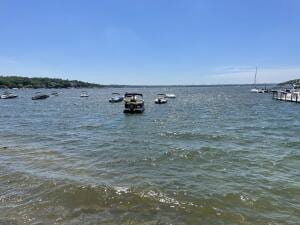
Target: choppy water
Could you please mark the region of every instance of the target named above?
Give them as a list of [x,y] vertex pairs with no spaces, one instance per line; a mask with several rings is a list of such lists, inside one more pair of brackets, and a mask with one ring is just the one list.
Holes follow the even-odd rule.
[[[124,93],[130,89],[99,89],[89,90],[90,98],[79,98],[81,90],[59,90],[60,96],[41,101],[30,101],[34,90],[18,90],[19,98],[0,101],[0,224],[90,224],[179,224],[264,224],[268,225],[287,224],[300,224],[300,105],[296,104],[273,101],[270,95],[249,93],[249,87],[195,87],[191,88],[159,88],[131,89],[144,93],[146,111],[140,115],[126,115],[122,114],[123,104],[108,104],[110,93],[118,91]],[[156,93],[171,92],[177,95],[177,99],[170,99],[167,105],[157,105],[153,103]]]

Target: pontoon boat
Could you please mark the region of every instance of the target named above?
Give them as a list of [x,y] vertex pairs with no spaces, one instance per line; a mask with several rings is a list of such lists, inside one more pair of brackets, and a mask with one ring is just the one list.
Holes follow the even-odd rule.
[[144,110],[144,104],[143,95],[139,93],[126,93],[124,98],[124,102],[125,108],[123,112],[126,113],[142,113]]

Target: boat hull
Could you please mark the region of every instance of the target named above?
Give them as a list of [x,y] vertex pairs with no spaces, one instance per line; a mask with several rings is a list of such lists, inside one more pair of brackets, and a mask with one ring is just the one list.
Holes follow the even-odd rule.
[[265,93],[267,92],[263,89],[251,89],[250,92],[255,93]]
[[11,99],[19,97],[15,95],[10,96],[6,96],[2,95],[1,97],[0,95],[0,99]]
[[50,96],[48,95],[40,95],[36,96],[34,96],[33,95],[32,100],[43,100],[48,98]]
[[156,99],[155,102],[155,104],[166,104],[167,102],[167,100],[163,99]]
[[123,100],[123,98],[114,99],[113,98],[109,99],[110,104],[111,103],[116,103],[124,101]]
[[176,98],[176,95],[174,94],[166,94],[166,97],[169,98]]
[[124,109],[123,113],[128,114],[136,114],[143,113],[144,112],[144,108],[139,108],[141,109],[132,109],[134,110],[128,109]]
[[144,106],[144,104],[142,103],[138,104],[130,103],[125,103],[125,108],[123,112],[126,113],[143,113],[145,109]]

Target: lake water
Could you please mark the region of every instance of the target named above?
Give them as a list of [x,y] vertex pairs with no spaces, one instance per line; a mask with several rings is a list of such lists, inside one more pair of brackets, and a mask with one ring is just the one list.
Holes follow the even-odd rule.
[[[300,224],[300,104],[275,101],[270,94],[251,94],[248,87],[176,87],[172,88],[89,89],[90,98],[80,98],[81,89],[59,90],[60,96],[32,102],[31,97],[36,90],[16,90],[20,98],[8,100],[0,100],[0,224],[28,224],[36,225],[69,224],[92,225],[97,224],[114,225],[195,224],[228,224],[259,225]],[[145,102],[145,113],[137,115],[123,115],[123,103],[111,104],[107,102],[112,92],[124,93],[128,91],[137,91],[144,94]],[[154,105],[155,94],[162,92],[176,93],[177,97],[164,105]],[[50,89],[42,92],[51,93]]]

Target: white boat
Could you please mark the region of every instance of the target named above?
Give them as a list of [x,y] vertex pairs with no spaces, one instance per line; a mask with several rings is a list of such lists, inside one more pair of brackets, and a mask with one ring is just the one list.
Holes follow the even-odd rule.
[[0,97],[2,99],[10,99],[18,97],[17,95],[9,92],[4,92]]
[[109,100],[110,103],[115,103],[122,102],[124,98],[123,96],[122,96],[118,93],[112,93],[112,96]]
[[89,97],[88,93],[85,91],[83,91],[80,96],[81,97]]
[[250,92],[257,93],[263,93],[267,92],[263,89],[259,89],[255,88],[250,90],[252,91]]
[[254,86],[253,84],[254,88],[251,89],[250,92],[257,93],[267,93],[268,91],[267,87],[266,86],[265,84],[265,88],[257,88],[256,85],[257,68],[257,66],[255,70],[254,81]]
[[251,89],[251,92],[256,93],[267,93],[267,91],[263,89]]
[[155,100],[155,104],[164,104],[168,102],[168,101],[165,94],[158,94],[157,98]]
[[174,94],[172,94],[168,93],[170,94],[166,94],[164,95],[168,98],[176,98],[176,95]]

